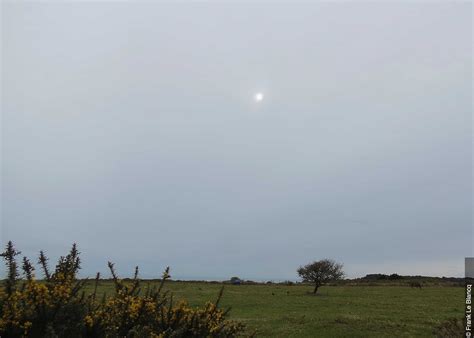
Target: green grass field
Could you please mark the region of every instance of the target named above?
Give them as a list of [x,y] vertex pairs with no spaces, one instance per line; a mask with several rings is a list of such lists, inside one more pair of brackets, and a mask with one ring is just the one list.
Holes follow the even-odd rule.
[[[432,337],[434,327],[450,317],[463,317],[463,299],[464,291],[462,287],[432,286],[420,290],[404,286],[330,286],[322,287],[317,296],[311,295],[312,287],[300,285],[289,286],[275,285],[226,285],[221,305],[225,307],[231,306],[230,318],[244,322],[252,330],[256,331],[258,337],[417,337]],[[165,288],[173,293],[176,300],[185,299],[193,306],[199,306],[210,300],[215,300],[222,285],[218,284],[191,282],[167,282]],[[113,287],[112,281],[101,281],[99,292],[111,292]],[[142,286],[146,287],[147,281],[142,281]]]

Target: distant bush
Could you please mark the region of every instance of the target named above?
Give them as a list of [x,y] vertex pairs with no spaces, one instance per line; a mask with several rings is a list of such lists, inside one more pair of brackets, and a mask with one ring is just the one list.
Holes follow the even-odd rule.
[[404,279],[404,276],[399,275],[395,273],[394,273],[390,275],[382,274],[369,274],[362,278],[364,280],[397,280]]
[[390,280],[395,280],[404,279],[404,277],[399,275],[395,273],[391,274],[388,278]]
[[409,283],[409,286],[412,288],[417,288],[422,289],[422,283],[421,283],[417,281],[413,281]]
[[363,280],[385,280],[389,279],[389,276],[385,274],[367,274],[366,276],[361,278]]
[[232,277],[231,277],[229,281],[229,283],[233,284],[234,285],[239,285],[243,283],[243,279],[242,281],[239,277],[234,277],[236,276]]
[[97,288],[100,277],[97,273],[94,291],[85,295],[84,288],[86,281],[77,279],[77,273],[80,268],[79,252],[74,244],[68,255],[59,259],[54,272],[50,272],[46,256],[40,251],[39,261],[46,281],[36,281],[34,273],[35,269],[27,258],[23,258],[21,268],[23,275],[21,280],[16,256],[20,254],[10,241],[2,255],[6,263],[8,275],[0,290],[0,337],[7,337],[182,337],[234,337],[243,333],[244,326],[240,323],[226,319],[227,312],[217,307],[222,294],[222,288],[216,303],[208,302],[203,308],[191,308],[184,302],[174,303],[171,294],[162,291],[165,280],[169,278],[169,267],[165,270],[159,286],[141,291],[137,267],[133,279],[126,283],[119,279],[114,269],[114,265],[108,262],[115,286],[115,293],[109,297],[102,296],[101,300],[97,300]]

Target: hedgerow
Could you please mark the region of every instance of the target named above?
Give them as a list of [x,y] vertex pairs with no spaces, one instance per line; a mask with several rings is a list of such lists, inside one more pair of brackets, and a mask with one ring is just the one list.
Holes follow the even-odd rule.
[[4,338],[11,337],[175,337],[233,337],[243,335],[245,327],[241,323],[227,319],[228,311],[217,307],[222,295],[222,288],[216,302],[209,302],[200,308],[192,308],[185,301],[174,302],[171,293],[163,291],[163,285],[169,277],[169,268],[166,269],[158,286],[141,289],[137,267],[133,278],[129,283],[119,279],[112,263],[108,264],[115,286],[115,291],[112,295],[97,297],[97,288],[101,274],[96,275],[93,292],[86,293],[84,289],[87,280],[78,279],[77,274],[81,267],[79,253],[75,244],[67,255],[60,258],[54,270],[50,271],[47,257],[40,251],[39,261],[45,280],[36,280],[35,275],[35,268],[25,256],[19,269],[17,259],[19,253],[10,241],[1,255],[5,261],[7,269],[7,277],[0,289],[0,336]]

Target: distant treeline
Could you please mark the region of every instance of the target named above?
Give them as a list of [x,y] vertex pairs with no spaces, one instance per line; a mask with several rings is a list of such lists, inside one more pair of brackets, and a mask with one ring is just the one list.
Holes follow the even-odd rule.
[[451,277],[441,277],[423,276],[417,275],[413,276],[409,275],[399,275],[395,273],[390,275],[384,274],[368,274],[364,277],[360,278],[362,280],[367,280],[371,281],[378,280],[418,280],[448,282],[463,282],[465,278]]
[[[330,286],[343,285],[351,286],[360,285],[370,286],[371,285],[408,285],[412,282],[419,282],[426,286],[434,285],[455,286],[464,286],[465,278],[451,277],[439,277],[415,275],[400,275],[396,273],[390,274],[378,274],[367,274],[366,276],[359,278],[347,279],[326,283]],[[197,283],[220,284],[247,285],[284,285],[288,286],[295,285],[304,285],[308,284],[298,281],[292,281],[288,280],[284,281],[258,281],[246,280],[236,277],[232,277],[231,279],[224,281],[187,280],[174,280],[170,279],[169,282],[182,283]],[[153,279],[144,280],[152,283]],[[126,277],[123,281],[127,281]]]

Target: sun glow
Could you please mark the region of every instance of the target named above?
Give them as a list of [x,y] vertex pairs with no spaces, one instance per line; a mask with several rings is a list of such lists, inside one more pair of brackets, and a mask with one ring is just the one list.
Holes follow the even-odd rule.
[[256,102],[260,102],[262,101],[264,97],[263,93],[259,93],[261,92],[257,93],[256,93],[254,97],[254,98]]

